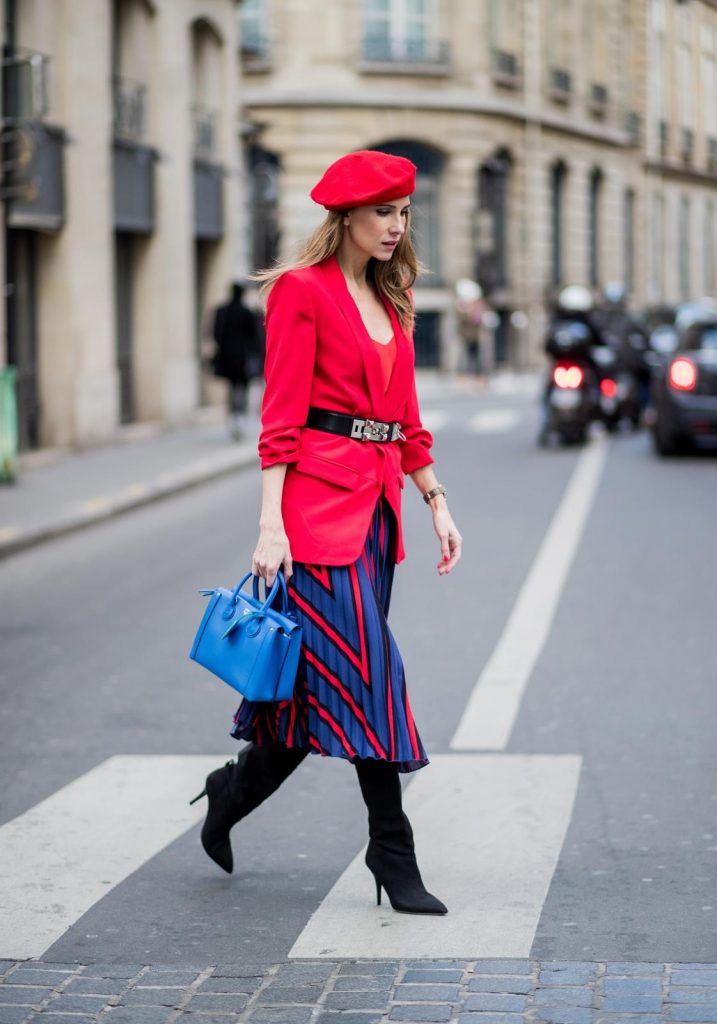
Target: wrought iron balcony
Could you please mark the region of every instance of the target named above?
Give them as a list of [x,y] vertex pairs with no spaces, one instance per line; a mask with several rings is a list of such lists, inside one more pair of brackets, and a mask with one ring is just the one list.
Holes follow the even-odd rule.
[[521,78],[519,61],[514,53],[495,49],[492,51],[493,73],[493,80],[498,84],[511,87],[516,87],[520,84]]
[[269,38],[261,33],[253,31],[247,32],[246,30],[242,33],[240,52],[243,70],[249,71],[266,69],[271,65],[271,48]]
[[569,101],[572,90],[572,80],[570,72],[563,68],[559,67],[551,67],[549,75],[549,89],[551,97],[556,100],[564,103]]
[[361,54],[363,69],[370,69],[375,65],[379,70],[399,68],[413,69],[418,68],[445,74],[450,63],[450,49],[447,42],[436,40],[428,36],[406,36],[400,37],[368,34],[363,37]]
[[145,137],[146,129],[146,85],[121,76],[114,76],[113,81],[113,130],[115,138],[131,141],[139,142]]
[[2,59],[3,121],[7,123],[43,121],[50,109],[49,90],[49,58],[37,52],[18,48],[13,54]]

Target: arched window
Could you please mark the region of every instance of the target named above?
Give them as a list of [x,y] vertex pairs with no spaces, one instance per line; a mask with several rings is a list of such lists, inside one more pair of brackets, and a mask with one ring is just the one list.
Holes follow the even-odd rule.
[[563,283],[563,273],[564,197],[567,169],[564,162],[559,161],[552,166],[550,173],[551,215],[551,272],[552,284],[558,286]]
[[509,261],[507,233],[508,217],[508,188],[511,160],[510,154],[505,150],[500,150],[480,167],[478,181],[478,211],[475,244],[477,259],[477,278],[486,295],[507,286],[509,278]]
[[440,280],[442,273],[440,235],[440,192],[443,157],[438,151],[420,142],[406,141],[389,141],[370,147],[390,154],[403,156],[413,161],[417,168],[416,189],[411,201],[411,212],[414,243],[420,260],[432,273],[425,283],[435,284]]
[[253,270],[264,269],[272,265],[278,256],[279,239],[278,188],[280,165],[277,156],[257,146],[250,146],[248,152],[248,168],[250,177],[251,227],[251,257]]
[[600,205],[603,173],[597,168],[591,172],[589,182],[588,209],[589,242],[588,261],[590,285],[595,288],[599,287],[600,281]]

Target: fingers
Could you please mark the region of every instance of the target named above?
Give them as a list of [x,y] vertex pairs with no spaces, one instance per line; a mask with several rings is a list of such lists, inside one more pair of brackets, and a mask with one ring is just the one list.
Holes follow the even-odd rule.
[[437,568],[439,575],[445,575],[453,569],[461,557],[462,549],[462,538],[457,532],[454,534],[446,532],[445,538],[443,534],[440,535],[442,559],[438,564]]

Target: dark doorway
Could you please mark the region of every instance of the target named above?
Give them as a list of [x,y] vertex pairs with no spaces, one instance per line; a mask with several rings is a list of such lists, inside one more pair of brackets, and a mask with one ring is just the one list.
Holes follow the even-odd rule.
[[415,358],[415,365],[421,367],[434,367],[439,365],[440,343],[440,317],[438,313],[432,312],[417,313],[414,334]]
[[8,364],[16,367],[16,386],[18,417],[18,442],[20,450],[35,448],[40,444],[40,427],[41,415],[38,378],[37,311],[37,235],[32,231],[8,229],[7,234],[7,316]]

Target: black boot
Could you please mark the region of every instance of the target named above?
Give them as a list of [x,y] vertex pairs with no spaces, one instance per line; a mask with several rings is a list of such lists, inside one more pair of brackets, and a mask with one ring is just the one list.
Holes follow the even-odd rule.
[[394,910],[406,913],[423,914],[444,914],[448,912],[444,904],[425,889],[416,861],[411,824],[402,809],[401,788],[397,764],[380,760],[360,759],[355,764],[363,798],[368,809],[370,839],[365,861],[376,882],[377,904],[381,903],[381,888],[385,889]]
[[229,835],[231,828],[257,807],[283,783],[308,754],[308,748],[288,748],[282,743],[266,745],[250,744],[241,751],[235,760],[209,774],[203,791],[189,803],[194,803],[204,795],[208,797],[208,811],[201,833],[202,846],[209,857],[228,873],[233,872],[233,857]]

